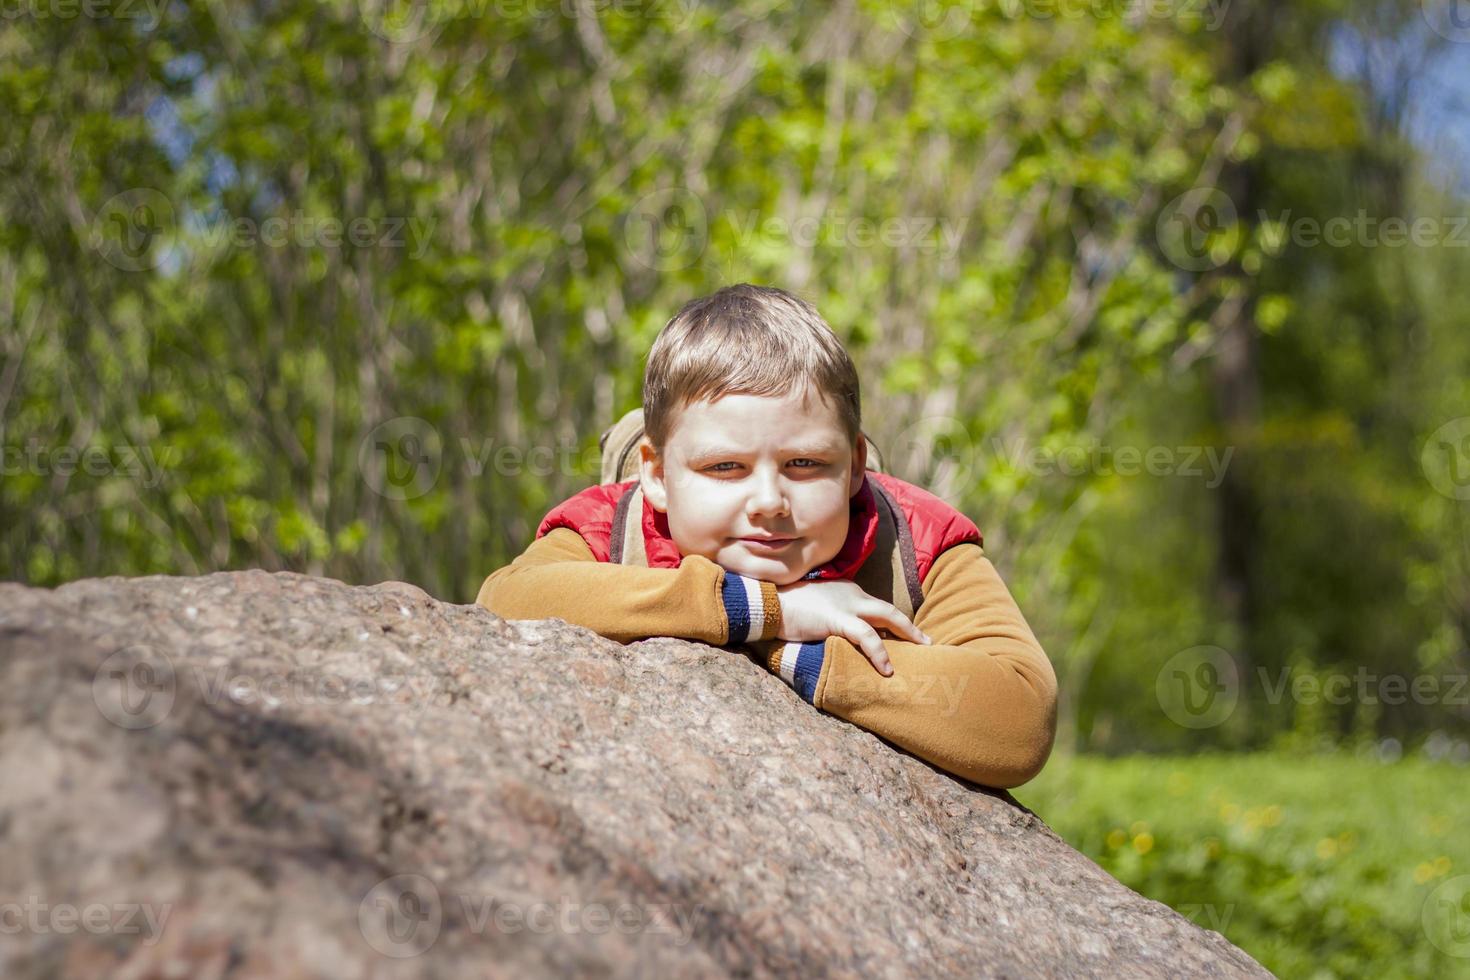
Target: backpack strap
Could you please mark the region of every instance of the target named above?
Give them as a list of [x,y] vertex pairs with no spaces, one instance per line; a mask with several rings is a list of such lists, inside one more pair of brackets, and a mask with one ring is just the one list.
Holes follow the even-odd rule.
[[868,483],[873,492],[877,506],[879,522],[873,552],[854,577],[854,581],[869,594],[889,602],[911,620],[923,601],[912,534],[902,510],[890,494],[878,481],[870,479]]
[[631,410],[601,434],[599,441],[601,456],[601,484],[621,483],[638,476],[640,459],[637,447],[645,435],[642,407]]
[[621,496],[616,507],[610,534],[610,562],[614,563],[647,567],[648,563],[642,529],[643,499],[641,485],[635,484]]

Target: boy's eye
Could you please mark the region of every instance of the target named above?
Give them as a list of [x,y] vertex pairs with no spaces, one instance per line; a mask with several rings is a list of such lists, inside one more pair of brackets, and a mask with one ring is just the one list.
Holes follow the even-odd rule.
[[[722,469],[722,467],[738,467],[742,464],[730,461],[726,461],[705,468],[707,472],[730,472],[726,469]],[[816,468],[825,465],[823,462],[807,458],[800,458],[802,459],[793,460],[792,464],[804,463],[811,465],[801,466],[797,468]]]

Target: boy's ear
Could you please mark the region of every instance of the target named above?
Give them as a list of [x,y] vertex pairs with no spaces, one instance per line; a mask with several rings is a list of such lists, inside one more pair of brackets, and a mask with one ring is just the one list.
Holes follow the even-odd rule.
[[657,511],[663,513],[667,513],[667,493],[663,461],[661,456],[646,439],[639,441],[639,458],[640,482],[645,500]]
[[865,475],[867,460],[867,440],[865,434],[860,431],[853,454],[853,463],[850,473],[850,482],[849,497],[856,496],[862,486]]

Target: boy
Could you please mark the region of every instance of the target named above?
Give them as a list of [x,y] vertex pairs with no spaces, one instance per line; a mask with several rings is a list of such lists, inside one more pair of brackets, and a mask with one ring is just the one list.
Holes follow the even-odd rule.
[[654,636],[675,636],[721,646],[741,645],[815,707],[854,723],[966,780],[998,788],[1017,787],[1041,771],[1055,735],[1057,682],[1052,666],[987,556],[977,526],[934,495],[888,475],[868,471],[857,372],[837,337],[811,305],[779,289],[740,284],[687,304],[663,328],[650,351],[643,388],[645,436],[638,444],[637,479],[585,489],[547,513],[527,551],[486,579],[475,601],[505,619],[561,618],[622,642]]

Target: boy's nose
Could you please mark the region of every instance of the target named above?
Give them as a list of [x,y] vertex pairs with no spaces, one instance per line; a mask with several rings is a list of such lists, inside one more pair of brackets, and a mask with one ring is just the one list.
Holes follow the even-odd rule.
[[756,475],[750,497],[747,502],[747,515],[785,514],[788,507],[786,496],[779,480],[773,476],[762,477]]

